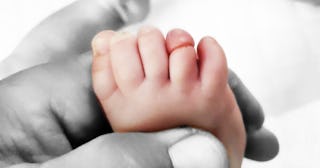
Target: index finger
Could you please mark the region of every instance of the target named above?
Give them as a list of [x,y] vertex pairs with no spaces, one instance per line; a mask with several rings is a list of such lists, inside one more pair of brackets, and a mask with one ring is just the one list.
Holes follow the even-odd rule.
[[248,158],[259,161],[265,161],[269,160],[273,158],[278,154],[279,148],[279,143],[276,136],[268,130],[262,127],[264,120],[264,115],[263,110],[261,106],[257,100],[251,93],[238,77],[233,71],[229,69],[229,77],[228,82],[235,96],[243,117],[243,120],[246,128],[247,136],[247,143],[245,155]]
[[239,78],[233,71],[229,69],[228,82],[234,94],[242,114],[246,130],[256,130],[261,128],[263,124],[264,120],[264,115],[263,110],[261,106],[257,100]]

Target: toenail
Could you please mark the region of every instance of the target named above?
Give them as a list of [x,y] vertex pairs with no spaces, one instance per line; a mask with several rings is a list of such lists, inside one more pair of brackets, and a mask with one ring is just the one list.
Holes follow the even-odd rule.
[[107,42],[105,38],[101,37],[96,37],[93,39],[92,46],[93,51],[94,55],[93,53],[94,56],[98,56],[102,54],[104,49]]
[[187,32],[181,29],[175,29],[173,30],[172,30],[168,33],[166,38],[168,43],[168,45],[167,43],[169,53],[170,53],[176,49],[181,47],[190,46],[194,46],[194,41],[190,34]]
[[102,55],[107,52],[108,52],[108,48],[107,46],[109,45],[111,37],[112,37],[115,32],[111,31],[104,31],[99,33],[93,38],[91,46],[92,46],[93,52],[94,54],[92,55],[97,56]]
[[171,54],[175,51],[182,49],[189,48],[189,47],[194,48],[192,44],[188,43],[181,43],[178,45],[174,46],[174,48],[173,48],[168,52]]
[[117,32],[112,38],[110,44],[112,45],[118,42],[133,36],[130,34],[132,33],[124,32]]

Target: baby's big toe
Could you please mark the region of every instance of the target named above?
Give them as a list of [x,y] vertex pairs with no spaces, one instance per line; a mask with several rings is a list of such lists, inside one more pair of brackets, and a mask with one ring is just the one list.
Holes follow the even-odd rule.
[[227,80],[228,72],[226,58],[223,50],[216,40],[211,37],[204,37],[199,43],[197,48],[198,52],[199,60],[200,77],[203,88],[210,93],[214,91],[218,88],[222,88],[227,86]]

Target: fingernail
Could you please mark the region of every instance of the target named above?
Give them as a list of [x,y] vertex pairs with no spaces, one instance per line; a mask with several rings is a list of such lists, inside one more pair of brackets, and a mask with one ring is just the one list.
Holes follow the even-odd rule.
[[224,168],[228,168],[229,165],[227,157],[227,153],[222,143],[216,138],[210,134],[201,132],[202,133],[197,133],[184,139],[178,142],[169,148],[169,154],[174,168],[187,168],[202,167],[206,168],[213,167]]
[[131,34],[127,32],[117,32],[112,38],[110,44],[113,45],[120,41],[121,41],[130,37],[132,37],[132,34]]

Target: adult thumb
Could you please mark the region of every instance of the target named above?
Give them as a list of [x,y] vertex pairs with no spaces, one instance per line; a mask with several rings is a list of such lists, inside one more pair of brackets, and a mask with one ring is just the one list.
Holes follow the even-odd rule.
[[[158,136],[169,145],[168,151],[171,161],[173,168],[192,168],[196,167],[201,168],[207,168],[211,167],[220,168],[225,168],[229,167],[227,153],[222,143],[215,137],[211,134],[197,129],[189,128],[183,128],[190,133],[182,137],[178,132],[179,130],[181,135],[181,130],[177,129],[161,132],[160,132]],[[176,138],[180,136],[179,140]]]

